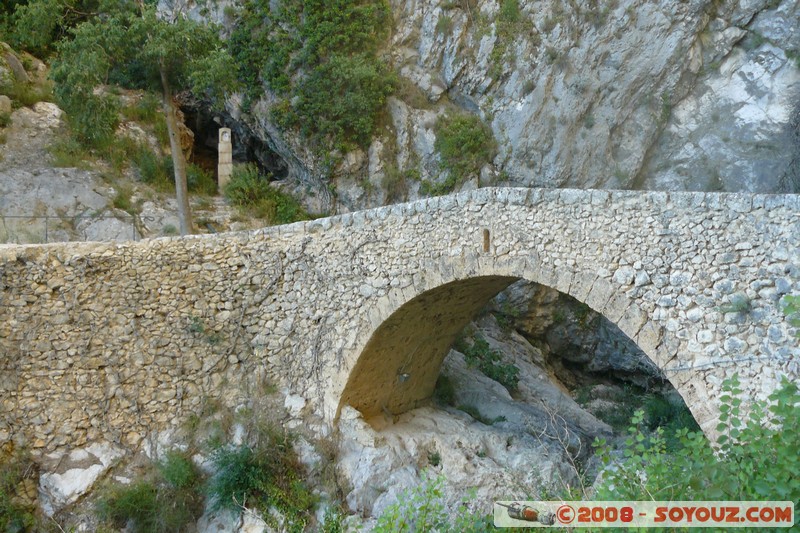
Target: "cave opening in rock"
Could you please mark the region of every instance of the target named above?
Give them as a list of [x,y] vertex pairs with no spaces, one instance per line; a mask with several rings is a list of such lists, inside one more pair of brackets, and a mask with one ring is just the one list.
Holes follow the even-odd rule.
[[288,173],[288,168],[283,158],[270,148],[268,143],[258,137],[246,126],[238,121],[233,120],[227,113],[216,113],[200,103],[187,103],[180,108],[184,114],[185,124],[194,134],[194,141],[191,162],[212,173],[217,177],[218,148],[218,132],[221,127],[229,127],[232,131],[233,163],[254,163],[264,175],[271,175],[273,179],[284,179]]

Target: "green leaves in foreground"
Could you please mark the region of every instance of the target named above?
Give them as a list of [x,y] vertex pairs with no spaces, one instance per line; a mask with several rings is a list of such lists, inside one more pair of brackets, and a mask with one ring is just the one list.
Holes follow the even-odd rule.
[[[797,384],[784,379],[781,388],[771,395],[768,402],[755,402],[746,414],[743,409],[741,401],[742,389],[735,375],[724,383],[719,422],[716,429],[721,435],[713,444],[701,433],[681,429],[675,433],[681,444],[679,451],[668,453],[665,446],[665,435],[661,428],[649,435],[643,430],[643,412],[638,411],[632,421],[622,461],[604,471],[595,496],[599,500],[642,499],[665,500],[761,500],[800,501],[800,453],[800,395]],[[611,451],[603,440],[597,440],[595,444],[605,465],[612,463]]]
[[373,531],[377,533],[406,533],[419,532],[460,533],[478,533],[495,531],[490,516],[480,514],[467,508],[466,502],[462,503],[454,514],[453,520],[447,510],[443,491],[444,475],[432,477],[428,471],[422,471],[422,484],[404,492],[395,505],[390,506],[381,514]]

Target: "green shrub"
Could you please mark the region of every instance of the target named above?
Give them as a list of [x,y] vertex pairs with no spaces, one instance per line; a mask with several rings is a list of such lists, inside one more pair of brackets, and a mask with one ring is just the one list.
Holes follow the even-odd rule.
[[39,102],[45,101],[49,102],[53,101],[52,85],[48,82],[40,84],[30,82],[14,81],[6,84],[0,85],[0,93],[9,97],[15,107],[30,107]]
[[519,380],[519,368],[512,364],[506,364],[502,362],[502,356],[498,351],[491,349],[487,341],[481,335],[476,335],[471,345],[462,345],[460,351],[462,351],[469,366],[476,367],[487,376],[506,387],[510,391],[516,390]]
[[0,128],[4,128],[8,127],[11,123],[11,113],[7,112],[3,113],[0,113]]
[[58,168],[88,168],[88,164],[93,158],[90,151],[76,139],[72,137],[65,137],[51,144],[48,149],[53,159],[51,164]]
[[259,443],[253,446],[244,445],[237,448],[220,447],[211,456],[217,472],[210,481],[208,491],[214,509],[225,509],[239,511],[243,505],[260,510],[263,518],[274,527],[275,518],[268,510],[276,508],[286,519],[288,530],[301,532],[311,517],[310,512],[316,499],[301,479],[302,468],[293,449],[291,436],[283,430],[267,427],[262,429]]
[[407,199],[409,183],[411,181],[418,180],[418,171],[415,169],[409,169],[403,172],[399,170],[395,164],[390,164],[385,167],[383,179],[381,181],[381,187],[386,195],[386,199],[387,203],[402,201]]
[[[523,23],[524,21],[519,4],[519,0],[502,0],[496,23],[496,38],[490,56],[489,76],[496,79],[502,77],[507,70],[504,66],[507,61],[513,61],[512,53],[513,49],[512,45],[520,36],[525,29]],[[538,34],[533,34],[531,38],[535,38]]]
[[452,17],[446,14],[442,14],[437,21],[435,29],[437,35],[442,35],[449,36],[452,32],[453,26],[453,22]]
[[643,421],[647,428],[652,431],[663,427],[667,451],[672,451],[680,448],[680,440],[674,436],[679,430],[684,429],[691,431],[701,431],[690,411],[682,401],[678,404],[668,401],[665,397],[650,394],[646,398],[643,407],[644,416]]
[[393,74],[383,63],[377,62],[366,54],[350,56],[336,54],[320,65],[300,82],[294,107],[295,120],[306,137],[319,137],[330,140],[330,146],[346,150],[349,143],[364,147],[369,145],[378,115],[395,86]]
[[519,0],[502,0],[498,17],[499,22],[512,25],[518,23],[522,19],[522,15],[519,4]]
[[442,487],[445,476],[431,477],[427,471],[422,471],[422,484],[403,492],[396,504],[388,507],[379,517],[373,533],[405,533],[435,531],[441,533],[481,533],[495,530],[492,524],[491,517],[479,514],[468,509],[464,502],[454,512],[455,520],[451,521],[445,502]]
[[187,455],[173,450],[166,453],[165,459],[158,466],[161,475],[167,484],[176,489],[182,489],[194,486],[199,482],[200,478],[197,468]]
[[[458,185],[470,177],[479,174],[481,168],[493,158],[496,152],[497,145],[490,128],[486,125],[476,115],[457,114],[441,116],[437,121],[434,128],[436,136],[434,146],[441,156],[442,164],[450,173],[443,187],[443,192],[450,192]],[[440,192],[437,188],[433,192]]]
[[193,163],[187,164],[187,185],[189,192],[204,195],[211,196],[216,194],[218,187],[215,179],[213,173]]
[[163,192],[169,192],[174,190],[174,180],[172,172],[172,164],[171,157],[156,154],[148,147],[142,145],[132,159],[139,171],[142,181]]
[[155,124],[158,118],[163,116],[161,113],[161,101],[157,96],[151,93],[145,93],[138,101],[131,105],[126,106],[121,109],[122,114],[126,120],[139,122],[147,124]]
[[34,490],[38,482],[38,471],[27,452],[17,451],[0,461],[0,531],[12,533],[30,531],[36,526],[35,507],[26,505],[18,496],[19,487],[24,482],[33,483]]
[[235,166],[231,178],[224,191],[225,196],[235,205],[244,209],[253,216],[267,220],[271,224],[284,224],[307,219],[308,215],[296,199],[270,186],[267,177],[261,175],[255,165],[251,164]]
[[506,299],[496,311],[492,312],[501,330],[507,333],[513,331],[515,323],[523,314],[523,310],[517,307]]
[[255,99],[263,92],[263,82],[282,99],[279,107],[271,110],[282,128],[296,127],[306,137],[329,149],[334,147],[346,150],[352,145],[366,146],[370,140],[384,102],[395,86],[394,77],[385,62],[376,57],[379,46],[388,35],[391,19],[389,7],[385,0],[368,0],[360,3],[347,0],[272,3],[266,0],[248,0],[230,40],[240,80],[246,87],[250,99]]
[[330,505],[325,512],[321,529],[321,533],[344,533],[344,529],[342,524],[343,514],[340,510]]
[[136,210],[131,198],[132,194],[132,189],[128,186],[118,186],[113,201],[113,206],[117,208],[132,214],[135,214]]
[[129,167],[131,161],[139,151],[140,145],[137,141],[127,136],[112,136],[99,141],[92,147],[92,151],[95,156],[109,163],[112,168],[117,175],[121,175],[124,170]]
[[162,519],[158,514],[159,505],[157,487],[149,481],[139,481],[127,486],[117,485],[107,490],[97,504],[96,511],[99,517],[103,520],[108,521],[118,527],[122,527],[130,521],[135,532],[144,532],[164,530],[158,526]]
[[129,525],[129,530],[138,533],[154,533],[182,531],[199,518],[203,510],[203,495],[200,489],[202,482],[199,472],[188,456],[180,452],[172,451],[167,454],[165,458],[146,479],[137,481],[130,485],[116,484],[103,488],[95,509],[99,518],[119,528]]
[[[713,444],[702,433],[681,429],[674,433],[681,446],[675,454],[668,451],[663,428],[658,428],[654,434],[648,434],[643,428],[645,420],[643,411],[637,411],[632,420],[622,462],[604,471],[595,496],[599,500],[763,500],[800,501],[800,477],[792,475],[800,469],[800,394],[797,384],[784,379],[781,388],[769,396],[769,403],[755,402],[746,416],[741,407],[741,390],[738,377],[724,381],[718,429],[720,436]],[[596,439],[595,445],[604,464],[611,464],[610,450],[604,440]]]

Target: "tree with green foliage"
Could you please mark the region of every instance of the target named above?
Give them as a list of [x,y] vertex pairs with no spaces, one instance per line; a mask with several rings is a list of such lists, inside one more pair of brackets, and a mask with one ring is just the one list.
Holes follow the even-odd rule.
[[113,136],[117,123],[118,115],[114,97],[101,89],[104,85],[115,84],[128,89],[143,89],[160,93],[169,137],[178,204],[181,235],[191,233],[192,225],[188,198],[185,157],[180,145],[175,99],[177,92],[190,90],[219,101],[223,92],[235,84],[226,67],[229,59],[216,28],[189,19],[181,12],[166,13],[157,11],[152,2],[127,0],[103,4],[98,14],[70,29],[70,37],[59,42],[52,72],[56,85],[56,97],[68,115],[70,123],[82,142],[91,145]]
[[26,50],[41,57],[49,56],[53,51],[53,44],[66,37],[70,29],[100,13],[103,4],[108,4],[112,0],[11,0],[5,8],[8,31],[13,45]]

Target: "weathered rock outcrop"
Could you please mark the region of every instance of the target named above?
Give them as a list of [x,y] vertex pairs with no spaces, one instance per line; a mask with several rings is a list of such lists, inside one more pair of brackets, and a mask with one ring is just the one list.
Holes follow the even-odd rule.
[[[390,124],[365,152],[350,153],[334,172],[335,198],[330,195],[321,164],[296,135],[282,133],[268,120],[269,95],[247,116],[241,116],[250,130],[286,161],[289,177],[299,184],[297,191],[317,190],[317,198],[308,202],[313,208],[349,210],[387,202],[380,186],[386,164],[417,171],[423,179],[443,180],[432,127],[436,116],[456,107],[479,115],[490,125],[501,148],[491,167],[484,168],[483,179],[524,186],[785,192],[798,190],[797,106],[800,99],[800,71],[798,65],[800,9],[794,1],[717,2],[664,0],[598,3],[544,1],[499,2],[495,0],[441,3],[437,0],[393,0],[394,32],[384,52],[409,86],[389,101]],[[409,199],[417,198],[419,183],[409,182]],[[518,11],[502,14],[518,4]]]

